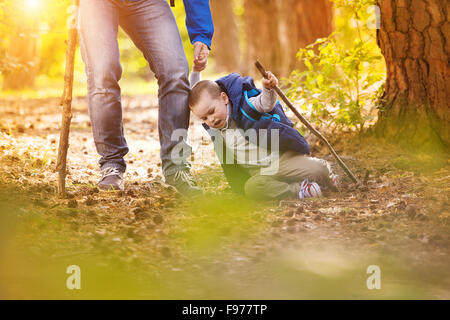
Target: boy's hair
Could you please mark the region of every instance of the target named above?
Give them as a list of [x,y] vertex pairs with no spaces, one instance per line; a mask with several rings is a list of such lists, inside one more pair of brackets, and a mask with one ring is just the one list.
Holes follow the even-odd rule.
[[209,96],[214,99],[219,98],[222,91],[221,87],[214,81],[208,80],[203,80],[201,81],[200,81],[194,85],[190,92],[189,97],[188,103],[190,108],[191,108],[197,104],[203,92],[207,92],[211,95]]

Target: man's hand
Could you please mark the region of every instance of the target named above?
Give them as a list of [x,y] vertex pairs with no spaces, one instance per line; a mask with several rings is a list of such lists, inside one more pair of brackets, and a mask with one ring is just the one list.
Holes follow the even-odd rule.
[[267,89],[271,89],[277,86],[278,86],[278,79],[269,71],[267,71],[267,75],[268,77],[267,79],[265,78],[262,79],[262,85]]
[[207,45],[201,42],[198,41],[194,43],[194,61],[193,70],[197,72],[199,72],[205,69],[207,65],[209,53],[209,49],[208,49]]

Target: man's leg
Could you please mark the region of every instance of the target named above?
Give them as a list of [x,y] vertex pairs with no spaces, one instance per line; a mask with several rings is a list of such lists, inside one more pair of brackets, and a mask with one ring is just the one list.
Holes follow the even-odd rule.
[[88,81],[88,108],[91,121],[94,140],[98,152],[101,156],[100,163],[102,171],[109,169],[116,169],[124,173],[126,166],[123,158],[128,151],[127,145],[123,131],[121,97],[120,88],[118,82],[122,74],[117,38],[119,19],[119,12],[114,2],[109,0],[80,0],[80,44]]
[[[159,117],[158,121],[161,150],[160,151],[163,172],[166,177],[182,170],[189,170],[190,166],[187,160],[191,153],[191,149],[187,142],[187,131],[189,124],[189,110],[188,105],[189,83],[188,79],[189,69],[176,21],[166,0],[155,0],[151,1],[140,1],[123,5],[128,9],[122,11],[120,18],[120,25],[130,36],[138,48],[142,51],[158,81],[159,89]],[[182,155],[175,150],[184,151]]]

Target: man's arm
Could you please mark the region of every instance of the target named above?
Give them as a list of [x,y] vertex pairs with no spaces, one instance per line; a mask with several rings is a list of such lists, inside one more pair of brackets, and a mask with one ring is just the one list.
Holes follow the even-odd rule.
[[210,50],[211,46],[211,43],[214,31],[214,29],[210,7],[209,0],[183,0],[185,8],[186,14],[186,25],[192,45],[196,42],[200,42],[205,44]]

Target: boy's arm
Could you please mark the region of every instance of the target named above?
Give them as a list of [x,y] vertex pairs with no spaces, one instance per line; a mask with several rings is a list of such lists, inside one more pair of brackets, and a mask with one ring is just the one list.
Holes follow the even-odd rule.
[[263,113],[272,111],[276,104],[277,99],[277,95],[275,91],[275,90],[263,87],[262,93],[255,97],[253,97],[249,98],[249,100],[257,110],[258,111]]
[[190,87],[192,88],[195,84],[201,80],[201,72],[199,72],[192,70],[190,76]]

